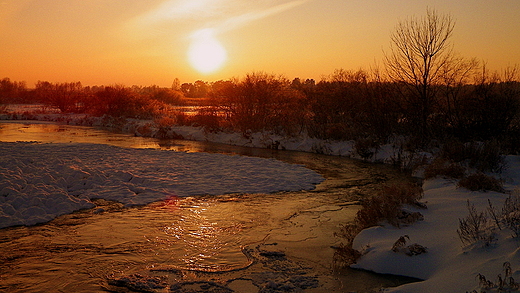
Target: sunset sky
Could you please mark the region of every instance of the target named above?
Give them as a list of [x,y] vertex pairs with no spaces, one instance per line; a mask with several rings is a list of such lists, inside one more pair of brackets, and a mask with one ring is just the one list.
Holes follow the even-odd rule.
[[58,82],[80,81],[85,85],[106,85],[110,84],[170,86],[176,77],[182,82],[209,81],[239,77],[254,71],[281,74],[291,79],[296,77],[319,79],[337,69],[366,69],[382,63],[383,52],[389,49],[390,35],[398,21],[425,14],[428,7],[434,9],[440,14],[450,14],[457,23],[452,40],[455,50],[465,57],[475,57],[487,63],[488,68],[500,70],[508,66],[520,65],[520,0],[296,0],[15,0],[0,0],[0,78],[8,77],[16,81],[26,81],[30,88],[39,80]]

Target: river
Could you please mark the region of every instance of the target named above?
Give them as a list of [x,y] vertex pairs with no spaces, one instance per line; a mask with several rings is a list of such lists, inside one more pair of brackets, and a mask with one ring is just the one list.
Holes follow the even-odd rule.
[[141,207],[124,208],[120,203],[96,200],[96,208],[62,216],[48,223],[30,227],[13,227],[0,230],[0,248],[2,252],[0,268],[0,289],[12,292],[122,292],[149,290],[153,292],[373,292],[382,287],[395,286],[412,280],[334,266],[334,248],[343,240],[334,236],[342,224],[352,220],[359,208],[358,200],[371,194],[384,183],[411,179],[387,165],[371,164],[345,158],[300,152],[249,148],[202,142],[145,138],[110,132],[102,129],[45,123],[15,121],[0,123],[0,141],[34,141],[46,143],[63,143],[74,142],[107,144],[128,148],[152,148],[173,151],[222,153],[274,158],[291,163],[303,164],[321,174],[327,179],[312,191],[284,192],[269,194],[243,194],[181,198],[175,198]]

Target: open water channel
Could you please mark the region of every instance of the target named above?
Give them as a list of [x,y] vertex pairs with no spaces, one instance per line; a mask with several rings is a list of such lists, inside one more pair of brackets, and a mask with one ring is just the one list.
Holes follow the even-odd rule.
[[373,274],[368,272],[334,266],[334,249],[343,239],[333,236],[344,223],[352,220],[359,208],[358,201],[371,194],[385,183],[412,179],[385,165],[371,164],[345,158],[300,152],[258,149],[202,142],[135,137],[94,128],[42,123],[17,121],[0,123],[0,142],[35,141],[45,143],[63,143],[74,142],[108,144],[128,148],[152,148],[170,151],[223,153],[274,158],[291,163],[303,164],[324,176],[326,180],[311,191],[287,192],[268,194],[244,194],[175,198],[141,207],[124,208],[120,203],[98,200],[94,209],[80,211],[60,217],[48,223],[30,227],[15,227],[0,229],[0,290],[8,292],[129,292],[137,291],[166,292],[376,292],[382,287],[389,287],[412,281],[406,278]]

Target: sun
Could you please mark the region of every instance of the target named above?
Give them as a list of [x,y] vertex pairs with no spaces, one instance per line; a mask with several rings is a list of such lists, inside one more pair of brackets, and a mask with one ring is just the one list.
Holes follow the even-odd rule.
[[216,39],[214,30],[210,29],[204,29],[196,31],[192,35],[192,42],[188,50],[188,59],[193,68],[202,73],[207,74],[212,73],[221,68],[227,59],[227,52],[220,42]]

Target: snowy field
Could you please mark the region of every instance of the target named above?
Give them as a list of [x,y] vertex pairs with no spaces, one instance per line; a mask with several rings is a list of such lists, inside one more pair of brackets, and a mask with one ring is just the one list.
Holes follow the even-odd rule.
[[16,225],[30,225],[46,222],[60,215],[72,212],[76,210],[95,207],[89,199],[101,198],[120,202],[128,206],[135,205],[142,205],[174,196],[215,195],[231,193],[268,193],[280,191],[310,190],[323,180],[321,175],[300,165],[289,164],[272,159],[204,153],[190,153],[144,149],[127,149],[104,145],[86,144],[55,144],[9,143],[0,143],[0,228]]

